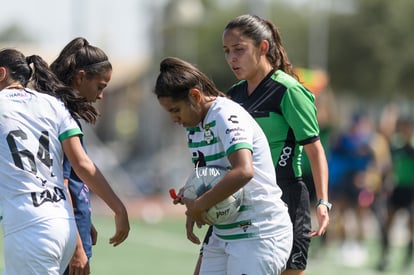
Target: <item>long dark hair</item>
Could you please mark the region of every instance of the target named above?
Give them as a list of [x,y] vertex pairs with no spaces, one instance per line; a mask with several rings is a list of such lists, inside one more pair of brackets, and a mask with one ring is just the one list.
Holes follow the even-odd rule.
[[[51,63],[50,68],[52,72],[56,75],[58,79],[68,86],[72,86],[72,81],[75,74],[78,70],[84,70],[88,78],[90,79],[98,75],[102,75],[112,70],[112,65],[104,51],[99,48],[92,45],[88,42],[88,40],[82,37],[77,37],[68,43],[62,50],[57,58]],[[96,113],[98,113],[91,103],[89,103]],[[93,124],[96,120],[96,116],[93,121]]]
[[77,37],[68,43],[62,50],[56,60],[51,63],[50,68],[59,79],[66,85],[70,86],[74,75],[77,70],[85,70],[87,76],[90,77],[106,73],[108,70],[112,70],[112,66],[105,52],[99,48],[91,45],[84,37]]
[[175,57],[168,57],[160,62],[160,72],[156,81],[154,92],[158,98],[163,97],[170,97],[174,100],[188,100],[188,96],[190,89],[194,88],[198,89],[208,96],[226,96],[222,92],[217,89],[213,81],[209,79],[206,75],[193,65],[185,61]]
[[28,87],[28,85],[36,91],[48,94],[61,100],[72,115],[73,116],[82,118],[88,121],[93,121],[94,117],[97,115],[86,100],[78,96],[73,89],[63,84],[50,70],[47,63],[38,55],[33,55],[26,57],[20,51],[13,49],[4,49],[0,51],[0,66],[5,67],[6,68],[11,79],[20,83],[24,87]]
[[287,52],[283,46],[281,35],[275,24],[268,20],[263,19],[258,16],[246,14],[247,15],[240,15],[229,22],[226,26],[224,31],[237,28],[245,36],[253,40],[258,47],[262,40],[267,40],[269,44],[269,50],[267,53],[266,57],[274,69],[279,69],[298,79],[298,76],[294,73],[293,67],[288,58]]

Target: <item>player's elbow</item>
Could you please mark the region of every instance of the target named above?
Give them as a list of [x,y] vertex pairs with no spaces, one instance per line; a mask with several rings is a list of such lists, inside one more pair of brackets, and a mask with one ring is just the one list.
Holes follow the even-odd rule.
[[238,172],[238,177],[241,183],[242,181],[244,185],[245,184],[248,183],[254,176],[254,171],[253,167],[246,167],[243,169],[239,169]]
[[95,174],[96,170],[95,166],[91,159],[89,157],[85,157],[85,158],[78,159],[78,160],[71,164],[76,173],[81,179],[86,177],[90,177],[90,176]]

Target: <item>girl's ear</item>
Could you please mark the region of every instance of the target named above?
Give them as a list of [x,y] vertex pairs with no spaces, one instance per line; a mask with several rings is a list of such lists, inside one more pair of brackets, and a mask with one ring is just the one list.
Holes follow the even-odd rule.
[[7,77],[7,71],[5,67],[0,67],[0,82],[4,81]]
[[260,44],[260,50],[263,55],[266,55],[268,53],[269,49],[269,44],[268,40],[262,40]]
[[188,97],[189,97],[190,102],[192,102],[194,104],[198,104],[200,103],[202,98],[202,94],[200,90],[196,88],[191,88],[193,89],[190,89]]
[[83,70],[80,70],[76,71],[73,77],[73,80],[72,78],[73,83],[72,83],[75,88],[79,87],[82,83],[83,80],[86,76],[86,72]]

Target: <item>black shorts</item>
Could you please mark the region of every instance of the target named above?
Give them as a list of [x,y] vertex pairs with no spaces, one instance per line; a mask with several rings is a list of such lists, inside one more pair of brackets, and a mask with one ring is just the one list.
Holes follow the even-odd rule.
[[407,209],[411,214],[413,210],[414,198],[414,186],[396,186],[391,195],[389,199],[389,204],[391,208],[398,209]]
[[310,202],[308,189],[302,179],[298,179],[295,181],[284,181],[278,180],[278,184],[281,188],[283,193],[282,196],[282,200],[287,204],[289,213],[293,226],[293,244],[292,251],[287,263],[287,269],[305,270],[307,265],[308,253],[311,237],[310,238],[311,226]]

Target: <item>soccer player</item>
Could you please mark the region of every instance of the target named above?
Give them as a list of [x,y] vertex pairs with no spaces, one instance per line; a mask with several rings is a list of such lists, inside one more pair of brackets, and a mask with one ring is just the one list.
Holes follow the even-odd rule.
[[385,271],[389,267],[390,257],[390,253],[392,246],[390,243],[390,234],[394,220],[398,211],[405,211],[408,215],[407,228],[408,236],[403,268],[407,270],[412,263],[414,251],[414,175],[412,171],[414,166],[414,121],[412,117],[404,115],[397,119],[396,130],[392,145],[392,158],[393,164],[391,185],[388,189],[383,191],[388,193],[387,202],[388,211],[385,220],[385,228],[381,233],[382,237],[381,248],[381,257],[377,268],[381,271]]
[[[4,255],[5,265],[4,274],[63,274],[75,250],[77,230],[67,188],[64,183],[62,170],[63,154],[67,156],[80,178],[88,183],[90,188],[115,212],[116,232],[109,242],[115,246],[126,240],[130,229],[126,207],[113,191],[106,179],[86,154],[81,145],[79,137],[82,133],[72,115],[78,112],[82,118],[92,114],[94,110],[66,86],[62,85],[41,58],[35,55],[27,57],[15,49],[2,49],[0,54],[0,176],[2,180],[0,184],[0,205],[2,209],[2,225],[4,236]],[[26,88],[30,81],[33,89]]]
[[[277,181],[283,192],[282,198],[287,204],[293,225],[294,239],[292,251],[284,275],[303,275],[307,264],[308,249],[311,237],[324,235],[329,223],[329,211],[332,205],[328,201],[328,167],[325,153],[320,141],[314,96],[298,81],[283,45],[279,31],[273,23],[257,16],[247,15],[242,15],[233,19],[226,25],[222,37],[225,58],[230,68],[239,81],[227,93],[231,99],[241,104],[255,119],[263,130],[269,142],[272,155],[272,161],[276,171]],[[304,149],[310,162],[317,199],[316,211],[319,227],[316,231],[311,231],[310,203],[308,190],[302,178],[301,158]]]
[[[106,54],[99,48],[92,45],[83,37],[78,37],[69,42],[62,50],[56,60],[51,63],[50,68],[63,83],[71,87],[76,91],[78,95],[86,99],[90,104],[91,108],[95,109],[92,105],[95,101],[103,99],[103,93],[111,78],[112,72],[112,66]],[[69,267],[75,275],[83,271],[88,275],[90,270],[89,261],[92,256],[92,245],[95,245],[97,240],[97,232],[92,223],[91,215],[90,194],[88,186],[81,180],[73,169],[67,158],[65,156],[63,165],[64,169],[64,178],[68,183],[70,193],[79,235],[78,241],[75,252],[69,266],[64,275],[69,274]],[[85,119],[88,123],[95,123],[97,116],[96,114]],[[80,116],[77,115],[73,117],[81,128]],[[81,136],[81,142],[84,147],[83,141]]]
[[194,224],[200,225],[208,223],[205,217],[205,210],[228,197],[241,188],[244,190],[243,210],[231,221],[212,225],[212,234],[208,243],[204,245],[204,255],[199,274],[230,274],[253,274],[257,275],[280,274],[285,267],[292,245],[292,227],[286,207],[281,198],[281,190],[276,183],[275,172],[272,164],[269,146],[263,131],[250,115],[238,104],[228,99],[217,89],[212,81],[196,67],[180,59],[171,57],[163,60],[160,65],[160,70],[154,90],[160,104],[170,115],[172,121],[186,128],[191,159],[195,167],[212,166],[231,167],[230,171],[213,187],[195,200],[181,197],[178,200],[185,204],[187,209],[187,238],[196,244],[200,242],[193,230]]

